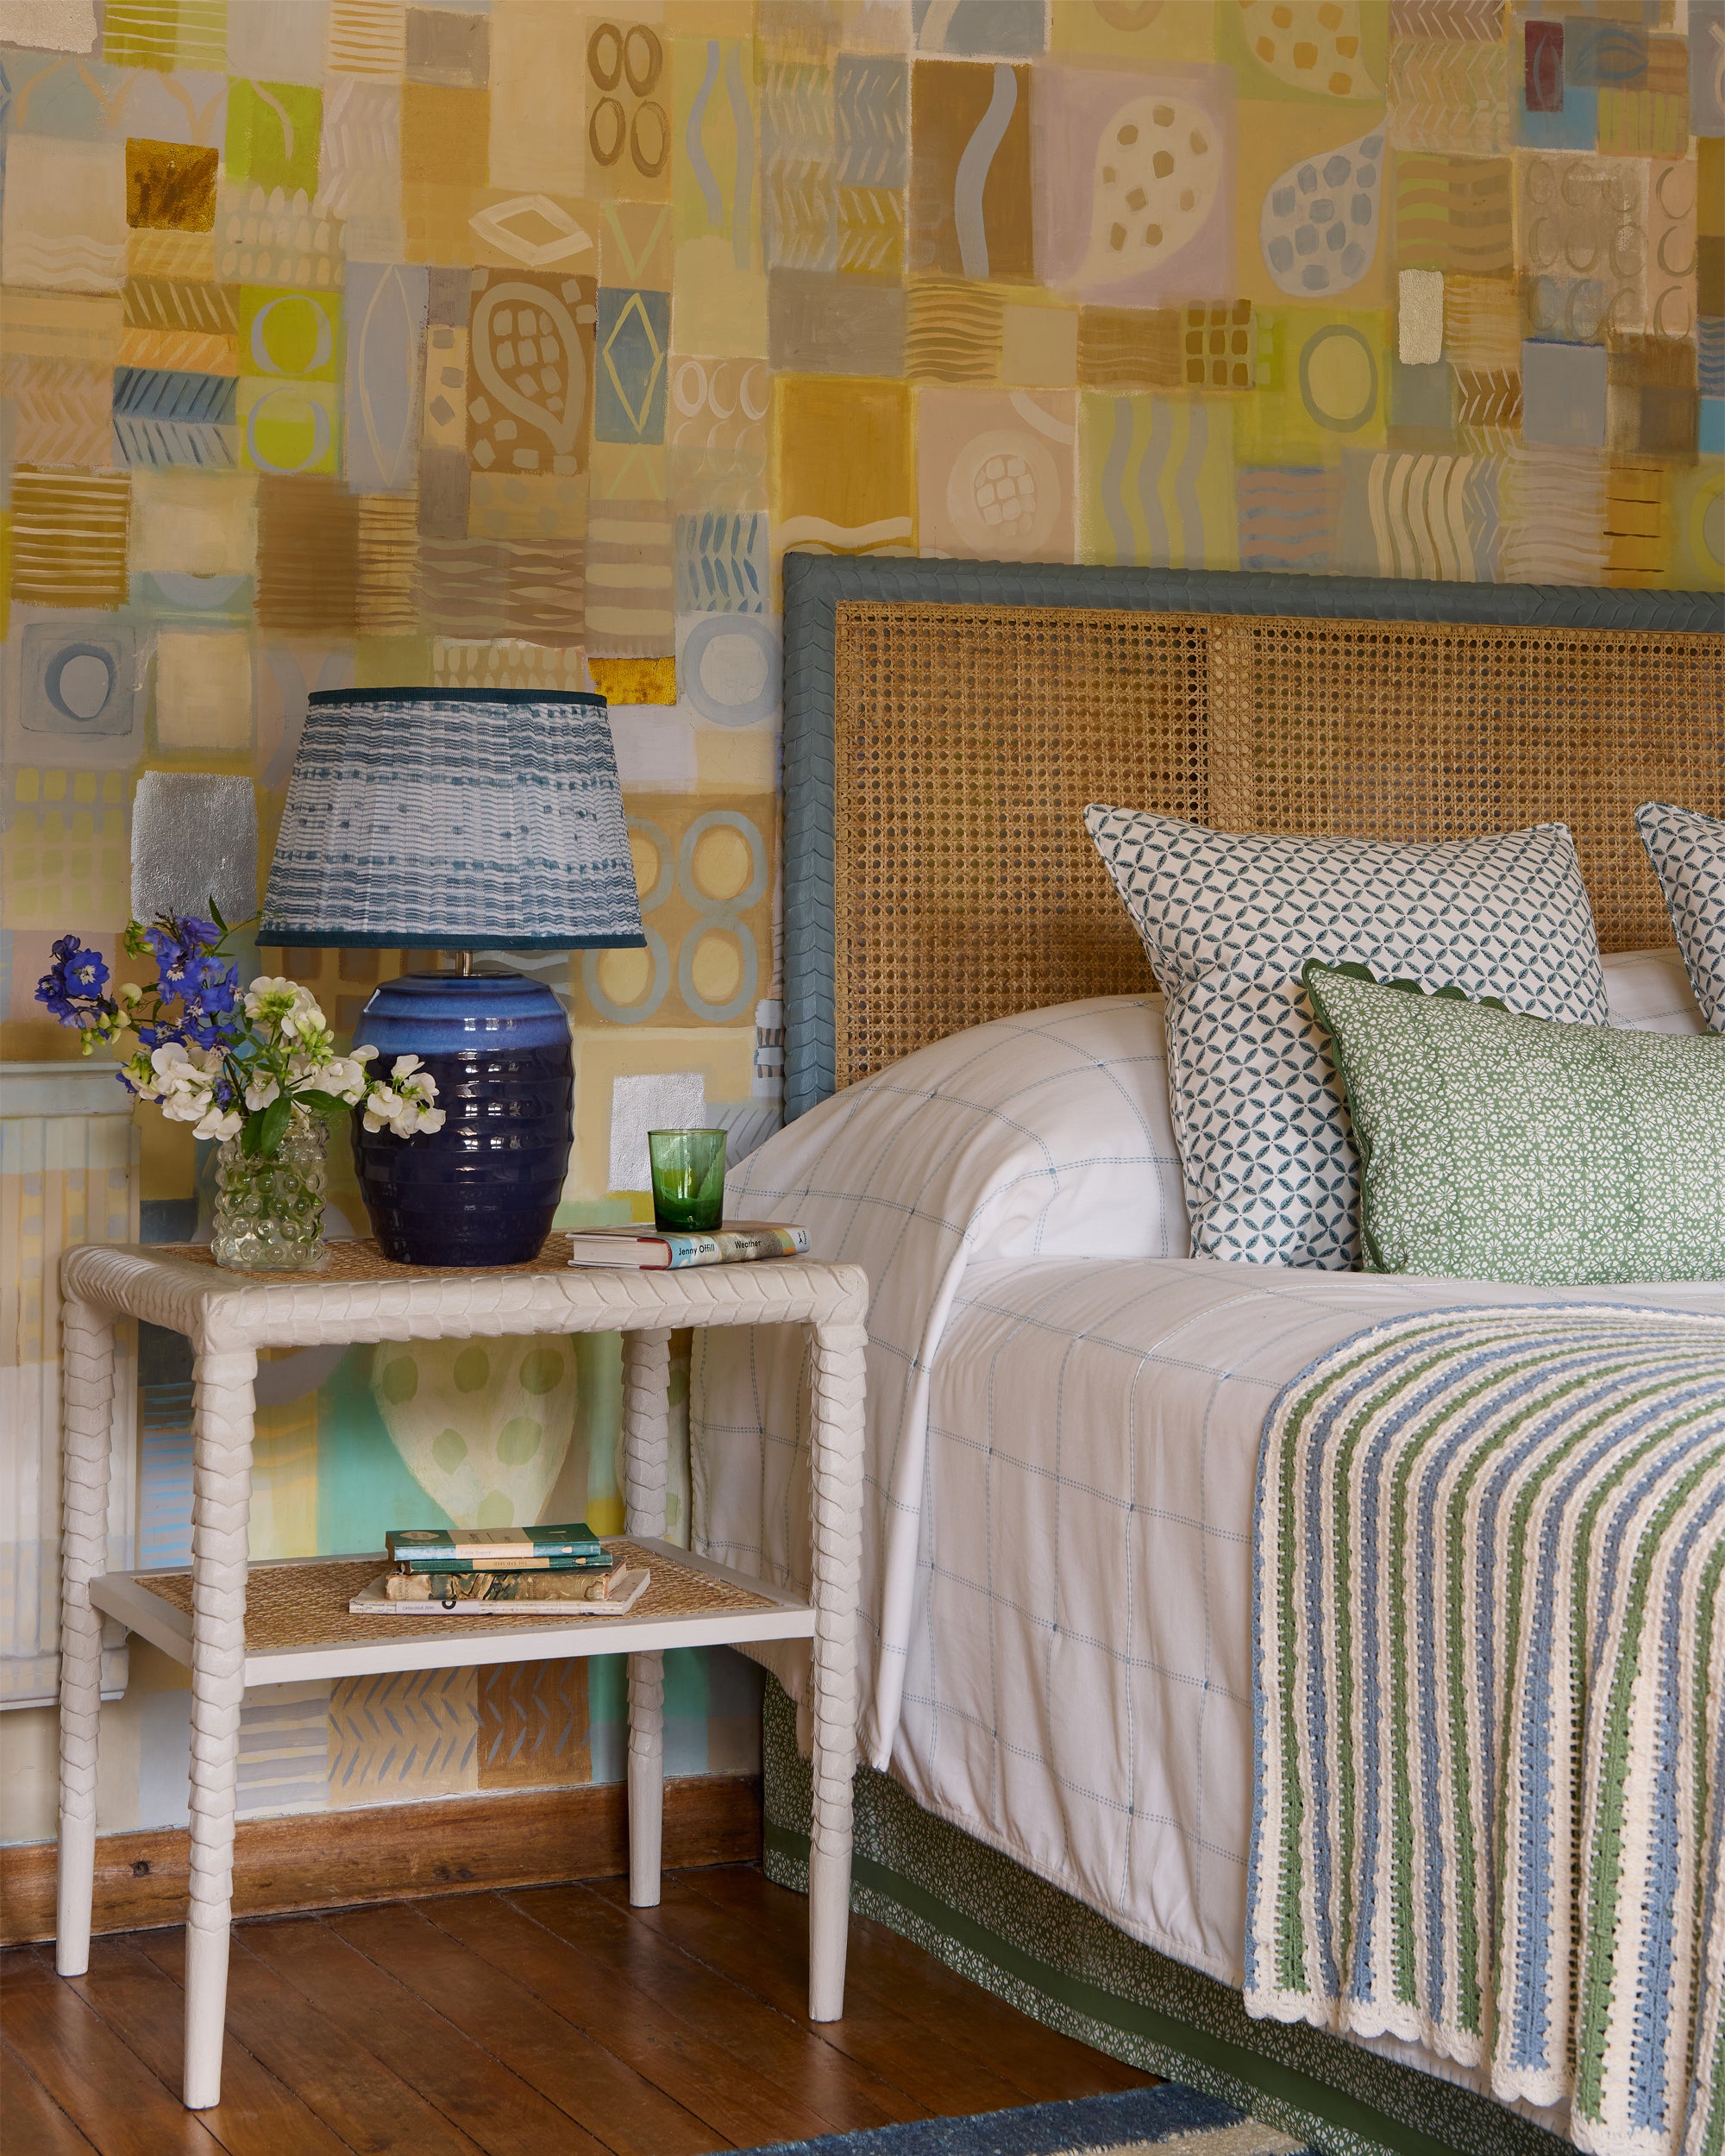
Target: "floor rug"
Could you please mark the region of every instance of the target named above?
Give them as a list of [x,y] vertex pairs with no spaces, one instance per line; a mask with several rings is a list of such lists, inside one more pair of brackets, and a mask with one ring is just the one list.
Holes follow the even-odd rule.
[[760,2148],[751,2156],[1137,2156],[1141,2150],[1176,2156],[1313,2156],[1308,2144],[1208,2095],[1170,2082],[1157,2086],[959,2118],[930,2119]]

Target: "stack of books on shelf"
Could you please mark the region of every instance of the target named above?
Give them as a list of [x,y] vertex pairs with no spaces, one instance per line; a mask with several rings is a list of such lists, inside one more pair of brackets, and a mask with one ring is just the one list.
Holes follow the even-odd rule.
[[630,1610],[650,1583],[648,1569],[623,1565],[583,1521],[517,1529],[414,1528],[392,1531],[385,1537],[391,1568],[349,1601],[354,1614],[414,1615],[446,1613],[618,1615]]

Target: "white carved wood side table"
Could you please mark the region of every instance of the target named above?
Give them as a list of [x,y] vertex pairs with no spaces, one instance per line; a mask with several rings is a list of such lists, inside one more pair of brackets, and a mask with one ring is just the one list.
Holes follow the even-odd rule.
[[[66,1976],[86,1971],[92,1915],[101,1614],[114,1615],[191,1668],[192,1720],[184,2102],[196,2110],[218,2103],[227,1979],[240,1713],[248,1685],[388,1670],[624,1652],[630,1656],[628,1779],[630,1902],[649,1907],[659,1901],[662,1783],[662,1652],[671,1647],[795,1638],[812,1639],[814,1810],[811,1858],[810,2015],[822,2021],[842,2015],[850,1868],[867,1276],[857,1268],[791,1259],[678,1271],[572,1269],[568,1238],[555,1235],[532,1265],[479,1271],[397,1267],[368,1243],[335,1244],[321,1274],[225,1273],[193,1247],[84,1245],[65,1253],[60,1827],[57,1968]],[[627,1617],[354,1617],[347,1598],[384,1560],[379,1556],[248,1565],[248,1537],[257,1351],[266,1347],[596,1331],[624,1333],[626,1540],[649,1557],[653,1586]],[[812,1587],[807,1599],[666,1544],[669,1332],[679,1326],[803,1325],[810,1334]],[[115,1319],[124,1314],[184,1333],[194,1346],[192,1561],[190,1573],[104,1573]]]

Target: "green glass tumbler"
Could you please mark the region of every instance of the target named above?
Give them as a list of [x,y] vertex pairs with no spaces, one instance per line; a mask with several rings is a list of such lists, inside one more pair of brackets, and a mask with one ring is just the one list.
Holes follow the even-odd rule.
[[722,1226],[726,1147],[724,1129],[680,1129],[648,1132],[656,1226],[663,1231],[712,1232]]

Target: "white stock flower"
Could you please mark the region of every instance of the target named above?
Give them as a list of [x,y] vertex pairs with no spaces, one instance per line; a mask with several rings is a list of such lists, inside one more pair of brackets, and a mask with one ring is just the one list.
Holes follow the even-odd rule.
[[245,1090],[246,1107],[255,1112],[267,1107],[279,1095],[280,1088],[275,1079],[266,1072],[252,1077]]
[[296,1044],[298,1056],[313,1069],[321,1069],[335,1056],[334,1035],[316,1004],[289,1014],[281,1023],[283,1038]]
[[223,1059],[216,1050],[176,1044],[157,1049],[151,1056],[154,1081],[165,1117],[192,1125],[194,1138],[222,1140],[235,1137],[243,1127],[246,1117],[235,1104],[223,1108],[216,1100],[216,1087],[223,1076]]
[[176,1072],[183,1069],[195,1076],[201,1075],[205,1068],[205,1059],[210,1052],[181,1042],[174,1041],[160,1045],[151,1052],[151,1063],[160,1080],[166,1082]]
[[214,1087],[221,1069],[220,1058],[214,1051],[176,1043],[157,1048],[150,1056],[156,1089],[165,1116],[172,1120],[196,1123],[210,1110]]
[[406,1104],[384,1083],[377,1082],[371,1086],[363,1103],[363,1126],[367,1131],[376,1132],[386,1127],[398,1128],[399,1118]]
[[446,1119],[445,1112],[429,1104],[423,1096],[410,1093],[402,1097],[401,1110],[394,1123],[398,1136],[409,1136],[422,1131],[431,1133],[442,1128]]
[[413,1054],[396,1057],[389,1081],[373,1080],[364,1104],[364,1127],[373,1132],[388,1126],[400,1138],[423,1131],[432,1133],[443,1127],[447,1113],[435,1106],[438,1089],[434,1075],[421,1068],[421,1059]]
[[282,1020],[307,1003],[317,1008],[314,997],[303,985],[283,977],[258,976],[246,992],[244,1005],[247,1016],[268,1021]]
[[356,1056],[334,1057],[323,1072],[321,1078],[322,1088],[341,1099],[351,1106],[360,1101],[367,1091],[368,1082],[361,1060]]

